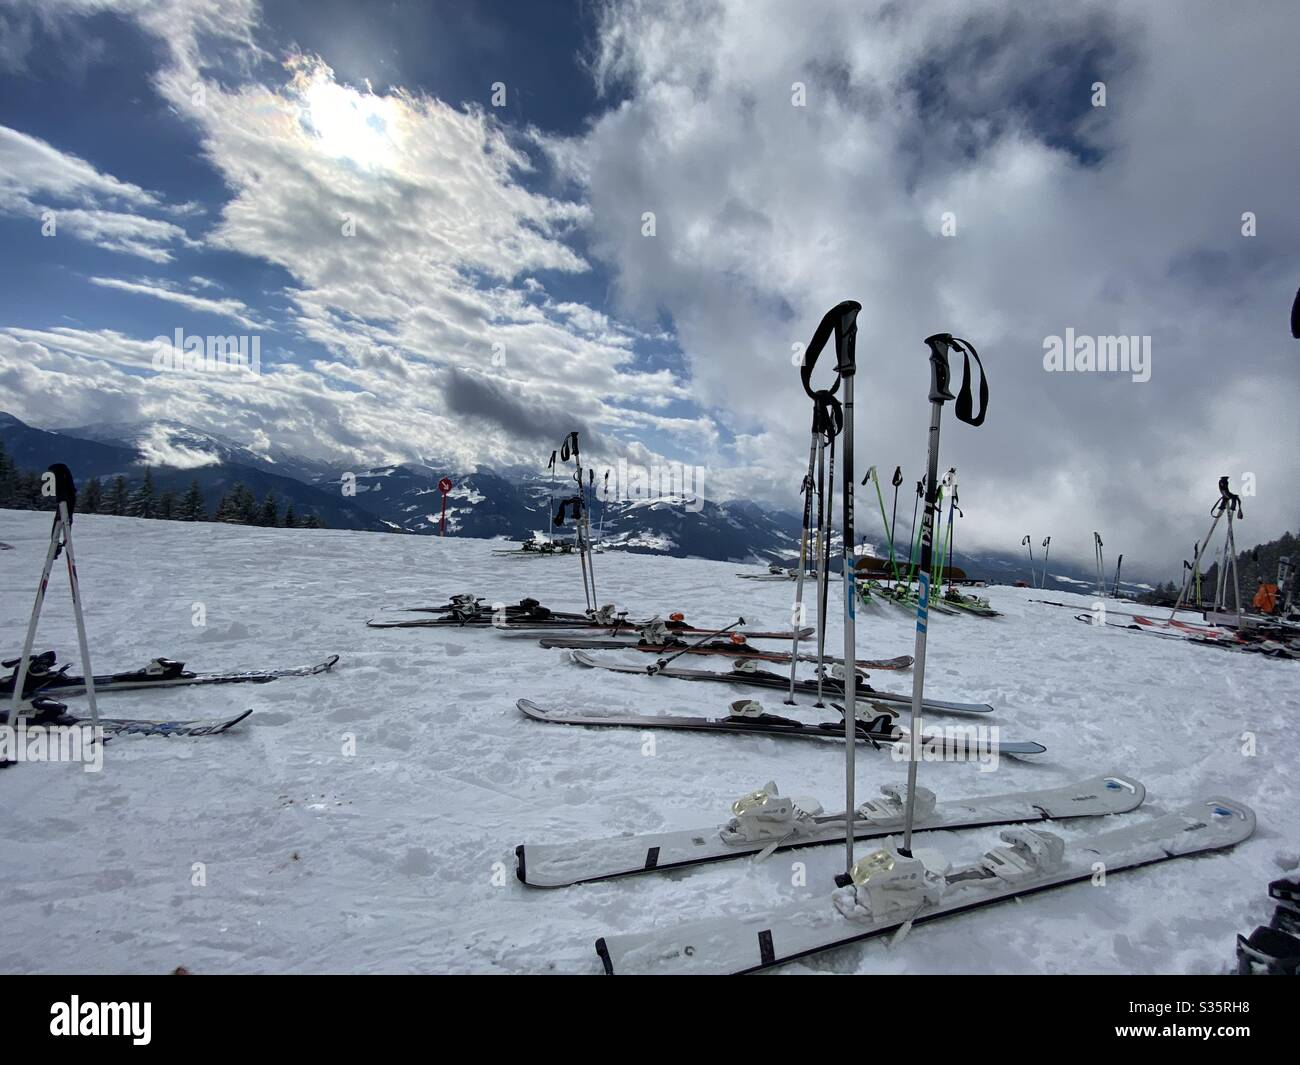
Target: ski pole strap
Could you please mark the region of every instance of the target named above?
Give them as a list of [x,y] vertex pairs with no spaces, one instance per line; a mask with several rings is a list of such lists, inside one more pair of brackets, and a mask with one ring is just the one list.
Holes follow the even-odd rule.
[[69,525],[72,521],[75,513],[77,495],[74,480],[68,466],[62,463],[55,463],[48,467],[48,473],[53,475],[55,495],[55,514],[51,529],[51,539],[58,533],[61,520],[61,504],[66,504]]
[[901,473],[901,466],[897,466],[891,482],[894,487],[897,488],[903,483],[903,477]]
[[1212,515],[1218,515],[1226,509],[1232,517],[1240,518],[1244,516],[1240,496],[1231,492],[1229,485],[1230,481],[1228,476],[1222,476],[1219,481],[1220,498],[1212,508]]
[[839,435],[843,428],[843,408],[841,402],[833,394],[839,383],[838,376],[834,386],[828,390],[818,390],[810,394],[814,404],[812,431],[828,441]]
[[836,342],[836,378],[829,392],[837,392],[841,378],[854,375],[855,369],[856,317],[862,306],[855,301],[847,300],[835,306],[824,315],[806,349],[801,367],[801,381],[808,396],[816,401],[817,393],[811,388],[811,375],[821,353],[833,332]]
[[572,456],[575,460],[579,456],[578,436],[578,432],[574,431],[567,435],[560,449],[560,456],[562,461],[568,461]]

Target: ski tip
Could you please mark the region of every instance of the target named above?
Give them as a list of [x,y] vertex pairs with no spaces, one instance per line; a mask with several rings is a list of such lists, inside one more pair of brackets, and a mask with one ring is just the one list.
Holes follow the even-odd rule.
[[614,975],[614,969],[613,964],[605,938],[601,937],[596,941],[595,948],[597,953],[601,960],[605,975]]
[[1209,808],[1212,816],[1219,819],[1236,821],[1242,824],[1247,836],[1253,833],[1256,823],[1256,815],[1250,807],[1231,799],[1221,796],[1210,796],[1203,800],[1202,805]]
[[527,885],[526,866],[525,845],[518,845],[515,850],[516,860],[516,877],[522,883]]
[[339,654],[335,654],[330,656],[321,663],[321,671],[326,672],[332,670],[333,666],[337,664],[340,658]]

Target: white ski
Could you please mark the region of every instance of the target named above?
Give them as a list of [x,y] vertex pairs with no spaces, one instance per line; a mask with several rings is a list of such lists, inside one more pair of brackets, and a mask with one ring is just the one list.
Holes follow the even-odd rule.
[[[755,854],[844,841],[846,824],[843,812],[824,816],[815,800],[782,799],[770,784],[747,812],[719,826],[555,844],[523,844],[516,848],[517,878],[531,887],[558,887],[649,872],[669,870]],[[1138,781],[1117,774],[1097,777],[1063,787],[933,803],[927,811],[918,810],[917,830],[941,830],[1124,813],[1140,806],[1146,791]],[[900,790],[885,786],[883,798],[860,804],[855,822],[856,839],[878,838],[897,830],[902,825],[903,809]]]
[[995,848],[974,864],[937,875],[917,850],[915,859],[905,859],[886,848],[879,862],[881,885],[868,880],[837,889],[830,898],[813,899],[778,911],[736,919],[703,920],[637,934],[606,936],[595,945],[607,973],[670,974],[738,974],[762,969],[915,924],[1054,887],[1091,879],[1102,868],[1106,874],[1201,852],[1230,847],[1250,837],[1256,825],[1251,808],[1221,797],[1208,797],[1173,812],[1067,843],[1053,834],[1026,828],[1005,831],[1002,838],[1012,846]]

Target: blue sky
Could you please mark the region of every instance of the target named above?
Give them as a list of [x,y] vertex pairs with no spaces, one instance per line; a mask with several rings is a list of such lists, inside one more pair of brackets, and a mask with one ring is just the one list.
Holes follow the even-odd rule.
[[[796,506],[809,414],[791,358],[826,309],[845,297],[861,301],[858,461],[918,477],[926,426],[924,336],[943,329],[972,338],[986,358],[994,396],[986,427],[947,433],[942,464],[958,466],[969,545],[1014,548],[1024,533],[1053,536],[1054,552],[1087,559],[1094,528],[1140,565],[1147,543],[1190,536],[1222,473],[1254,486],[1252,534],[1268,539],[1300,521],[1292,471],[1300,384],[1285,318],[1297,281],[1295,79],[1288,49],[1300,19],[1290,5],[1011,4],[982,0],[876,3],[650,0],[622,3],[309,3],[236,0],[12,0],[0,13],[0,406],[42,427],[174,418],[272,453],[280,448],[347,466],[440,456],[461,464],[538,464],[568,428],[581,428],[597,461],[680,461],[705,468],[708,493]],[[188,335],[252,335],[263,344],[259,376],[155,370],[150,341],[180,328]],[[1042,345],[1064,334],[1149,337],[1152,375],[1046,373]]]

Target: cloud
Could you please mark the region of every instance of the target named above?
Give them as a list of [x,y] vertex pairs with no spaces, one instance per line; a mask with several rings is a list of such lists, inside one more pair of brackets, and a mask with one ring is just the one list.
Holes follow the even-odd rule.
[[252,317],[251,312],[241,301],[234,299],[215,300],[173,290],[163,281],[129,281],[115,278],[91,277],[90,282],[99,286],[144,295],[174,303],[195,311],[229,318],[251,330],[269,328]]
[[[369,461],[429,452],[506,465],[536,454],[538,440],[569,423],[640,462],[667,448],[709,467],[711,489],[796,505],[810,416],[793,360],[825,309],[846,297],[859,299],[858,460],[920,476],[929,379],[923,338],[940,329],[971,337],[984,355],[993,392],[988,423],[975,431],[946,416],[941,464],[959,467],[968,547],[1015,547],[1024,533],[1053,536],[1053,554],[1089,558],[1092,528],[1135,560],[1181,540],[1219,475],[1254,473],[1262,489],[1250,512],[1262,539],[1296,522],[1287,463],[1300,441],[1293,417],[1300,390],[1285,332],[1300,225],[1291,204],[1299,148],[1284,136],[1294,92],[1289,11],[1085,2],[1067,7],[964,0],[846,5],[631,0],[602,6],[590,66],[608,105],[574,138],[510,129],[481,107],[454,107],[411,88],[382,92],[339,82],[323,57],[292,55],[278,69],[265,53],[254,3],[50,0],[42,17],[66,23],[110,6],[164,42],[157,92],[199,134],[203,156],[227,190],[201,247],[277,268],[284,356],[261,379],[192,382],[138,366],[141,341],[95,329],[0,333],[0,397],[52,407],[103,403],[314,453]],[[10,204],[65,197],[87,239],[162,262],[190,238],[144,216],[182,210],[22,133],[1,158],[16,158]],[[1152,381],[1042,371],[1042,340],[1068,331],[1152,337]],[[206,303],[173,285],[124,277],[110,283],[194,310],[266,317],[251,294]],[[567,296],[577,278],[612,294],[597,308]],[[671,361],[643,354],[667,334]],[[1257,236],[1242,234],[1245,213],[1258,219]]]
[[[809,416],[790,358],[826,309],[845,297],[859,299],[858,461],[922,472],[929,379],[923,338],[943,329],[974,338],[987,363],[993,394],[987,425],[975,432],[946,417],[941,464],[960,468],[970,547],[1013,547],[1024,533],[1053,534],[1063,553],[1086,559],[1094,527],[1135,557],[1164,562],[1167,542],[1180,541],[1221,473],[1256,473],[1274,487],[1255,502],[1261,540],[1297,522],[1284,464],[1300,447],[1295,419],[1300,383],[1283,348],[1300,222],[1291,206],[1300,148],[1277,131],[1290,127],[1292,14],[1253,6],[1249,17],[1209,6],[1137,7],[1095,1],[1066,8],[979,3],[800,5],[683,1],[605,5],[592,70],[613,103],[581,136],[547,144],[550,158],[586,191],[590,255],[613,272],[617,311],[638,321],[671,320],[694,393],[737,438],[730,467],[715,478],[776,499],[797,484]],[[1049,375],[1042,370],[1042,340],[1066,332],[1151,336],[1154,377],[1144,386],[1110,375]],[[1245,211],[1259,219],[1258,236],[1242,234]],[[643,236],[641,218],[652,211],[657,234]],[[1094,107],[1095,82],[1107,88],[1106,107]]]
[[171,246],[198,247],[181,227],[131,211],[120,211],[104,205],[119,204],[132,208],[160,210],[163,206],[155,193],[100,172],[77,156],[62,152],[43,140],[0,125],[0,212],[30,218],[43,224],[53,220],[52,235],[67,234],[105,249],[162,263],[172,260]]

